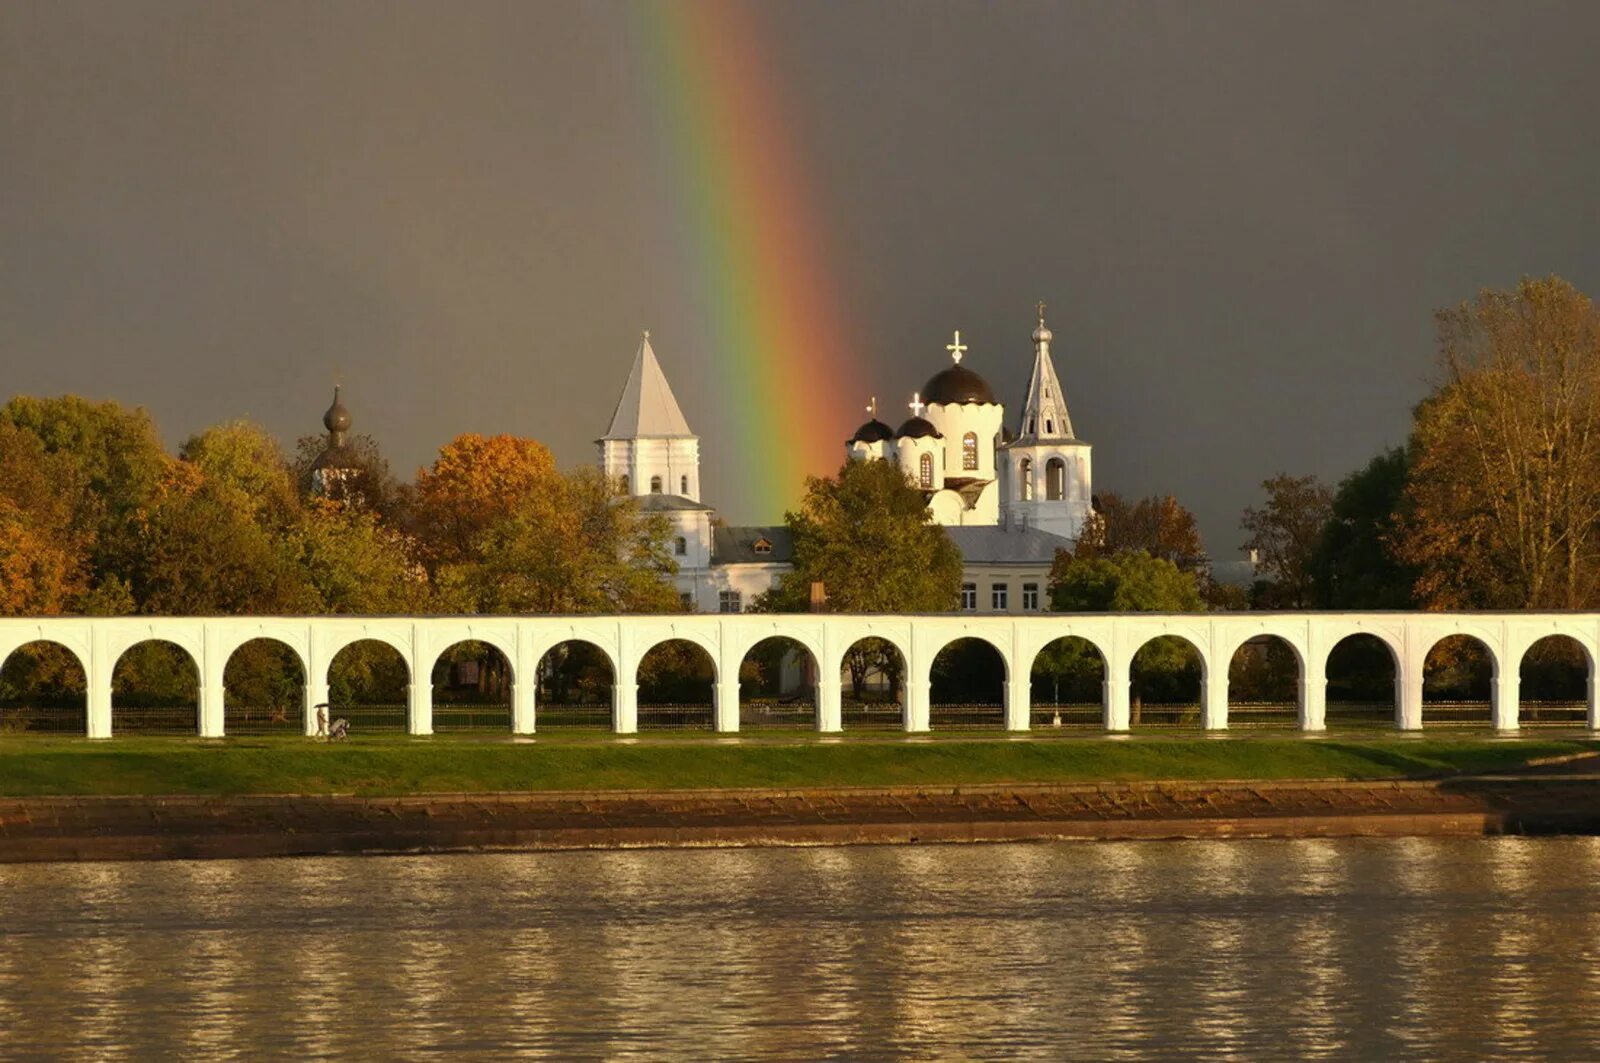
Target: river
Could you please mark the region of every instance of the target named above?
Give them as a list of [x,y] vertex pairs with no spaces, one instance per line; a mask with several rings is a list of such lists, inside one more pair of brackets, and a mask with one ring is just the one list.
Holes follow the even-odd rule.
[[1600,839],[1337,840],[725,850],[0,866],[0,1058],[416,1058],[447,1054],[539,1058],[940,1058],[1139,1059],[1201,1054],[1215,1058],[1600,1058]]

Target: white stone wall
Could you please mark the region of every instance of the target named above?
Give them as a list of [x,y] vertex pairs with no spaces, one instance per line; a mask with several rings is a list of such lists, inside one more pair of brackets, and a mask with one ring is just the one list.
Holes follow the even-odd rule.
[[314,729],[313,705],[328,700],[328,670],[337,651],[354,642],[372,638],[396,648],[414,678],[408,693],[408,729],[415,734],[432,734],[431,667],[448,647],[465,640],[485,641],[504,652],[513,669],[513,731],[532,734],[537,722],[534,679],[541,656],[566,640],[588,641],[604,652],[614,668],[613,726],[623,734],[637,730],[637,667],[648,649],[670,639],[686,639],[705,648],[716,666],[717,729],[738,729],[738,667],[746,652],[764,637],[792,637],[811,653],[819,666],[817,728],[826,732],[841,730],[840,673],[844,652],[861,637],[881,637],[897,647],[906,663],[905,729],[928,731],[930,668],[940,649],[959,638],[980,638],[993,645],[1006,666],[1006,720],[1009,730],[1025,730],[1029,723],[1029,676],[1034,658],[1051,640],[1070,635],[1082,637],[1098,648],[1107,669],[1102,711],[1108,731],[1129,730],[1131,663],[1143,643],[1162,635],[1180,636],[1193,644],[1203,664],[1203,725],[1211,730],[1228,727],[1227,666],[1237,648],[1255,636],[1276,635],[1291,647],[1300,665],[1299,720],[1305,731],[1324,730],[1327,656],[1347,635],[1370,634],[1388,646],[1396,663],[1396,726],[1409,731],[1423,727],[1423,666],[1429,650],[1444,638],[1463,634],[1482,642],[1494,667],[1492,722],[1502,732],[1518,729],[1518,669],[1524,653],[1542,637],[1566,635],[1581,645],[1590,663],[1588,725],[1599,728],[1593,663],[1600,641],[1600,613],[1375,613],[1043,614],[1026,616],[798,614],[541,617],[428,617],[0,618],[0,662],[29,641],[55,641],[75,654],[88,678],[88,736],[112,738],[111,683],[115,662],[133,645],[156,638],[172,642],[192,656],[200,677],[199,734],[223,736],[223,670],[232,653],[252,638],[272,638],[292,649],[305,670],[306,729]]
[[[964,478],[990,480],[996,478],[996,445],[1001,433],[1004,407],[999,404],[930,404],[923,416],[942,433],[945,456],[944,474],[948,478]],[[969,432],[975,436],[978,468],[970,471],[964,467],[963,439]]]
[[601,467],[606,476],[614,480],[627,476],[629,493],[635,495],[650,495],[652,478],[660,476],[662,485],[661,494],[684,496],[696,501],[700,499],[698,439],[694,437],[667,438],[606,439],[599,442]]
[[[1061,442],[1009,447],[1002,450],[1002,475],[999,507],[1000,521],[1008,527],[1035,528],[1075,540],[1092,510],[1091,445],[1079,442]],[[1048,498],[1048,469],[1052,459],[1063,462],[1063,497],[1056,502]],[[1026,478],[1023,469],[1024,461],[1030,463]]]

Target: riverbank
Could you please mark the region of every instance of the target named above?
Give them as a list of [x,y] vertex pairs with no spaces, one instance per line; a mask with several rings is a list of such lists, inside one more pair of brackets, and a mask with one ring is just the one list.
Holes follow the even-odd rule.
[[75,797],[0,799],[0,862],[241,858],[342,854],[380,854],[648,848],[1098,840],[1600,833],[1600,775],[1537,774],[1378,781],[1345,780],[1173,782],[904,788],[781,789],[614,793],[433,794],[408,797],[297,796],[169,797]]
[[381,741],[333,746],[289,740],[136,740],[115,744],[61,741],[3,743],[0,752],[0,862],[253,857],[330,854],[764,845],[814,845],[1103,839],[1600,832],[1600,745],[1582,738],[1498,739],[1471,737],[1309,739],[1256,736],[1219,739],[903,739],[629,742],[599,739],[524,743],[440,739]]

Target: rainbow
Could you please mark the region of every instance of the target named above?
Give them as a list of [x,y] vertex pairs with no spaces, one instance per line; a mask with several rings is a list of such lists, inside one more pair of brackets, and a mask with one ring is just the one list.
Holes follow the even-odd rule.
[[628,4],[657,119],[659,147],[693,245],[681,248],[696,304],[708,310],[707,330],[719,384],[719,405],[732,422],[736,480],[723,499],[739,511],[773,521],[800,497],[805,475],[832,474],[843,460],[843,442],[859,421],[865,396],[860,365],[823,246],[826,229],[776,91],[781,76],[765,52],[752,5],[724,0],[639,0]]

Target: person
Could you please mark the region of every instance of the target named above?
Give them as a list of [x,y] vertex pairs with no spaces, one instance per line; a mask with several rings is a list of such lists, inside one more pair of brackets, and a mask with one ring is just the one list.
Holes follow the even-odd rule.
[[316,710],[316,737],[328,737],[328,718],[327,711],[328,707],[327,703],[321,703],[315,706]]

